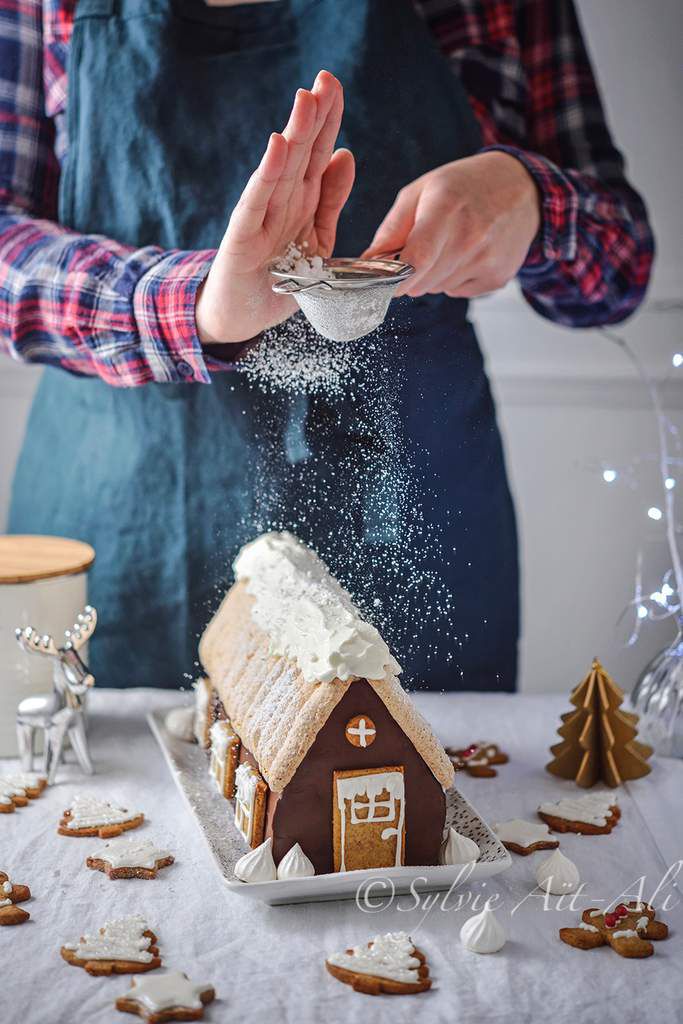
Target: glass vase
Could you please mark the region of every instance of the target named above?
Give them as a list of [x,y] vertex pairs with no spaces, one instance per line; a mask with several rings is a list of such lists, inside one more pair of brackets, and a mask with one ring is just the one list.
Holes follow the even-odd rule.
[[640,717],[639,738],[654,747],[657,753],[664,756],[683,757],[683,619],[679,619],[677,637],[647,665],[636,683],[631,696],[632,705]]

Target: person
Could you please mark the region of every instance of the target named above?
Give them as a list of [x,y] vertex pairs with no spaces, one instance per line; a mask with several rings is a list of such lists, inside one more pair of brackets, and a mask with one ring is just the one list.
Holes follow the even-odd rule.
[[[89,592],[102,617],[91,661],[100,685],[178,686],[196,671],[196,641],[226,580],[228,562],[259,520],[257,480],[265,434],[278,453],[277,520],[314,545],[345,581],[363,563],[362,599],[414,642],[396,646],[409,684],[434,689],[515,689],[519,614],[516,529],[495,410],[466,301],[517,279],[527,302],[545,318],[578,328],[615,322],[631,314],[645,295],[654,243],[643,202],[625,178],[623,160],[612,142],[572,0],[346,0],[280,0],[235,4],[228,0],[0,0],[1,99],[0,332],[2,348],[14,359],[45,364],[15,476],[9,530],[83,537],[98,551]],[[291,239],[322,255],[396,252],[416,269],[391,311],[394,343],[357,348],[366,386],[390,378],[407,459],[424,485],[423,528],[410,532],[394,558],[391,507],[403,499],[400,477],[388,483],[389,501],[375,499],[390,441],[387,424],[370,422],[354,397],[261,392],[238,370],[246,348],[270,329],[286,340],[295,302],[272,292],[267,266]],[[407,577],[409,565],[440,586],[433,593]],[[451,603],[452,625],[434,619],[435,606]],[[300,502],[313,492],[325,496],[314,509]],[[361,501],[349,512],[348,495],[353,488]],[[305,444],[288,445],[293,427]]]

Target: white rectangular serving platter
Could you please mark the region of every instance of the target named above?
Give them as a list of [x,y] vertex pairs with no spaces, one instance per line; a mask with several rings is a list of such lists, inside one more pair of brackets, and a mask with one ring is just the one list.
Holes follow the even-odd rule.
[[196,744],[184,741],[169,733],[165,725],[166,711],[152,711],[146,718],[163,753],[174,780],[186,800],[223,879],[230,891],[272,906],[295,903],[355,899],[360,889],[369,900],[412,891],[445,891],[463,884],[488,878],[507,869],[511,863],[510,854],[469,803],[454,789],[448,790],[446,824],[477,843],[481,852],[480,858],[473,867],[463,870],[464,865],[446,866],[415,866],[332,873],[305,878],[249,884],[242,883],[234,877],[234,864],[249,849],[233,821],[233,804],[219,793],[209,772],[207,753]]

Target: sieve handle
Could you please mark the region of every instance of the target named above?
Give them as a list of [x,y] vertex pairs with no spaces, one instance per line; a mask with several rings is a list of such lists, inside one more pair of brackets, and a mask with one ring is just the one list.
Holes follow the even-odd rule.
[[323,286],[328,289],[333,288],[326,280],[318,280],[304,284],[291,279],[288,279],[272,284],[272,291],[277,294],[289,294],[291,295],[317,287]]

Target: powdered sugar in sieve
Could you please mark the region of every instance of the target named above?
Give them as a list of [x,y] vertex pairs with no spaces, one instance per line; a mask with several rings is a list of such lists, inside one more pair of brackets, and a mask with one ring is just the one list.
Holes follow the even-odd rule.
[[369,334],[384,321],[391,300],[399,284],[414,273],[414,267],[396,260],[382,257],[366,260],[361,259],[308,257],[291,245],[284,258],[271,265],[270,272],[278,280],[272,287],[276,293],[293,295],[307,319],[317,332],[325,338],[334,341],[351,341]]

